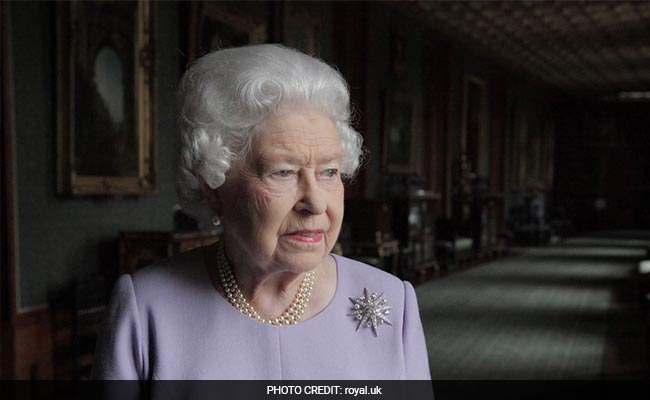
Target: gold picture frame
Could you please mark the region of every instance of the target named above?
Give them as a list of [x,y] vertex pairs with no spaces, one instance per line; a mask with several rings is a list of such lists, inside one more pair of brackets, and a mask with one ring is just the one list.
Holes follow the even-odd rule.
[[153,192],[156,188],[154,122],[155,81],[154,76],[154,11],[151,1],[144,0],[136,2],[102,2],[98,1],[60,2],[56,4],[57,80],[57,193],[73,195],[136,195]]

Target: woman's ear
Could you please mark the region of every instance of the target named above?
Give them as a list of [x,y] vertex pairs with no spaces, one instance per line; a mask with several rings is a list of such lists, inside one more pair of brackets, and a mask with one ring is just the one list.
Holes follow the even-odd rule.
[[222,204],[220,196],[218,192],[218,188],[214,189],[209,186],[202,178],[201,180],[200,187],[207,204],[214,216],[220,217],[222,209]]

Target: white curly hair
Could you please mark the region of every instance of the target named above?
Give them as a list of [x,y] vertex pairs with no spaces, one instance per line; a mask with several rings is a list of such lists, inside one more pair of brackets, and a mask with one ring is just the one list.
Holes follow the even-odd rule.
[[351,110],[348,86],[340,73],[323,61],[281,45],[263,44],[218,50],[204,56],[195,61],[182,77],[178,90],[181,147],[178,165],[177,190],[183,210],[194,216],[206,215],[206,201],[201,188],[201,180],[213,190],[223,184],[226,178],[226,173],[235,160],[246,157],[249,153],[254,129],[272,115],[297,106],[306,107],[329,116],[337,128],[342,149],[341,175],[348,179],[356,175],[365,152],[362,137],[350,126]]

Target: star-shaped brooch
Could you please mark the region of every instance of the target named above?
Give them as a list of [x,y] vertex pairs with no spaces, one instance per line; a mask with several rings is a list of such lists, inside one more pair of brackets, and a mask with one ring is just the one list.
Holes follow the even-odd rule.
[[368,288],[364,288],[364,294],[360,297],[356,299],[350,298],[350,300],[353,304],[352,313],[347,316],[352,316],[359,321],[356,330],[357,332],[361,326],[371,327],[376,338],[378,336],[377,331],[378,326],[385,324],[393,326],[387,318],[393,306],[387,305],[387,300],[383,298],[383,293],[379,295],[376,293],[369,294]]

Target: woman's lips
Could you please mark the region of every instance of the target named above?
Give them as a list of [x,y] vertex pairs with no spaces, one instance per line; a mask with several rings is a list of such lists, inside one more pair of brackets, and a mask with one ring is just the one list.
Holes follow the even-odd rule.
[[323,240],[324,232],[323,230],[303,230],[299,231],[296,231],[285,234],[288,238],[294,241],[302,243],[308,243],[312,244],[321,242]]

